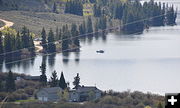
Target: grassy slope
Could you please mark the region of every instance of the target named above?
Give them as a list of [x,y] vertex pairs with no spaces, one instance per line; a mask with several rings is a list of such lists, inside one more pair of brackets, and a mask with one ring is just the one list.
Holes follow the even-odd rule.
[[24,25],[28,27],[31,31],[37,34],[40,34],[41,31],[44,26],[47,29],[53,28],[51,29],[56,30],[56,27],[61,27],[66,24],[70,24],[75,23],[80,24],[84,19],[84,17],[80,16],[73,15],[67,14],[57,14],[46,12],[37,12],[19,11],[1,11],[0,14],[1,14],[1,18],[4,19],[11,21],[15,23],[13,27],[14,28],[17,30],[20,30]]

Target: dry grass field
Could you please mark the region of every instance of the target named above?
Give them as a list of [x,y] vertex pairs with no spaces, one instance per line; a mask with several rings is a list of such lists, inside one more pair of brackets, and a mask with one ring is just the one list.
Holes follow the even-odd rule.
[[13,22],[14,22],[14,24],[13,28],[17,29],[15,30],[20,30],[23,26],[27,26],[30,30],[36,34],[40,34],[43,27],[45,27],[47,30],[51,28],[55,31],[57,26],[59,28],[66,24],[70,25],[70,24],[74,23],[79,24],[85,20],[85,18],[81,16],[79,16],[68,14],[58,14],[47,12],[39,12],[21,11],[0,11],[0,18]]

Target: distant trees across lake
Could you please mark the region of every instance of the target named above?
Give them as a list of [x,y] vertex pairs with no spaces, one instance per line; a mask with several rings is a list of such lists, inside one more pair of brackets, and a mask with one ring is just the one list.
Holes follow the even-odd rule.
[[[106,17],[106,19],[116,19],[120,20],[121,24],[120,26],[124,26],[120,28],[125,32],[133,33],[140,32],[141,32],[145,29],[143,28],[147,28],[150,26],[158,26],[171,25],[175,25],[176,23],[177,12],[174,7],[164,3],[159,3],[153,1],[155,0],[151,0],[148,2],[144,2],[142,5],[139,0],[135,0],[133,1],[127,0],[127,2],[122,2],[119,0],[109,0],[105,2],[104,0],[93,0],[93,2],[86,2],[93,4],[93,13],[95,17],[99,17],[101,18]],[[65,13],[68,13],[82,16],[82,4],[84,4],[84,2],[80,2],[79,0],[75,1],[70,1],[66,3]],[[79,8],[76,7],[80,6],[79,7]]]

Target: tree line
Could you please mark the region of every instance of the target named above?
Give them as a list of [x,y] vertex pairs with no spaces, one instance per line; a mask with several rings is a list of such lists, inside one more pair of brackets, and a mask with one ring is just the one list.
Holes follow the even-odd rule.
[[[78,51],[80,47],[80,38],[87,37],[92,37],[94,35],[98,35],[96,34],[100,31],[97,30],[102,30],[106,29],[107,25],[106,17],[103,16],[96,20],[95,25],[93,22],[91,17],[88,17],[86,21],[84,21],[80,24],[79,25],[74,23],[71,25],[63,25],[62,29],[57,27],[57,28],[55,32],[51,29],[50,30],[48,34],[48,36],[45,29],[43,27],[41,34],[41,39],[42,37],[41,44],[43,47],[43,51],[49,53],[51,53],[57,51],[57,46],[59,43],[60,45],[62,53],[63,52],[68,52],[73,50]],[[58,43],[56,46],[56,44],[58,42]]]
[[23,51],[22,49],[26,49],[32,54],[34,54],[35,49],[33,39],[33,35],[28,28],[24,26],[21,30],[21,31],[16,32],[14,29],[8,28],[7,28],[2,31],[0,31],[0,52],[1,56],[10,56],[8,55],[15,56],[20,56]]
[[[109,18],[113,19],[117,19],[121,21],[122,22],[120,26],[124,25],[123,26],[121,29],[126,32],[139,32],[144,30],[144,28],[151,26],[158,26],[171,25],[175,25],[176,23],[177,12],[172,4],[172,6],[167,5],[169,4],[162,3],[164,4],[160,3],[154,2],[154,0],[151,0],[148,2],[141,3],[137,0],[133,1],[127,1],[126,3],[122,3],[122,2],[118,0],[113,0],[115,1],[110,0],[105,3],[97,2],[98,3],[94,5],[94,15],[95,17],[99,17],[103,15],[109,16]],[[102,9],[105,8],[104,10]]]

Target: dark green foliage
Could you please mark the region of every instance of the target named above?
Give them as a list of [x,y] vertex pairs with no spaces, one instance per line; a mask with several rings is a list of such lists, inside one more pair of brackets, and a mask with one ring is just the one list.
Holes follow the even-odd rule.
[[64,91],[67,87],[67,84],[64,77],[63,72],[61,72],[61,76],[59,82],[59,87],[63,89]]
[[52,74],[50,81],[50,86],[53,87],[57,87],[58,83],[58,81],[57,72],[55,71],[53,71]]
[[79,33],[82,37],[85,33],[86,35],[86,25],[84,20],[82,24],[80,24],[79,29]]
[[46,38],[47,40],[46,32],[44,28],[44,26],[41,33],[42,40],[41,41],[42,46],[44,51],[47,51],[47,42]]
[[30,38],[29,34],[30,36],[29,31],[25,26],[22,28],[21,35],[22,33],[22,41],[23,39],[22,44],[23,48],[28,48],[30,46],[29,43],[29,38]]
[[79,36],[78,38],[79,33],[77,29],[77,25],[76,24],[72,24],[71,29],[71,34],[73,39],[72,40],[74,45],[78,47],[80,46]]
[[54,2],[52,11],[54,12],[52,13],[58,13],[57,9],[57,5],[56,2]]
[[0,32],[0,55],[1,57],[4,52],[3,41],[2,35],[2,32]]
[[46,86],[47,82],[46,69],[46,64],[44,63],[42,63],[40,67],[40,71],[41,73],[40,77],[40,81],[42,85],[42,86]]
[[22,42],[21,37],[19,31],[18,32],[16,38],[16,44],[15,45],[17,49],[22,49]]
[[6,81],[6,85],[4,86],[6,86],[6,90],[7,92],[11,92],[15,91],[15,79],[13,75],[12,71],[9,71]]
[[123,6],[121,2],[120,2],[116,4],[114,10],[114,18],[117,19],[122,19],[123,15]]
[[79,74],[78,72],[76,77],[74,77],[73,86],[74,84],[74,89],[77,89],[80,85],[80,79]]
[[51,28],[48,35],[48,51],[49,53],[56,52],[56,47],[55,43],[54,34]]
[[65,13],[75,14],[76,15],[83,16],[83,6],[80,0],[72,0],[71,2],[71,0],[67,2],[65,8]]
[[91,17],[88,17],[87,22],[87,26],[86,24],[87,28],[87,33],[90,34],[88,33],[93,33],[93,26],[92,22]]
[[70,31],[68,30],[68,26],[66,25],[67,26],[63,26],[63,30],[62,41],[62,51],[64,52],[68,52],[69,48],[70,40]]
[[99,5],[95,4],[94,7],[93,12],[94,10],[94,16],[96,17],[100,17],[101,15],[101,7]]
[[28,48],[30,52],[34,53],[35,50],[34,45],[33,39],[31,34],[30,33],[29,29],[26,29],[28,28],[24,26],[21,31],[21,35],[22,39],[21,38],[22,42],[21,40],[22,44],[22,48]]
[[104,30],[107,28],[107,21],[105,16],[101,16],[98,22],[98,25],[99,29]]
[[166,16],[167,20],[166,19],[167,23],[166,21],[167,25],[175,25],[176,24],[177,12],[178,11],[175,12],[173,5],[171,8],[170,6],[167,10],[167,12]]
[[4,41],[4,45],[5,49],[4,47],[5,51],[6,52],[11,52],[13,49],[13,45],[12,41],[13,43],[13,38],[10,33],[6,33],[5,36]]

